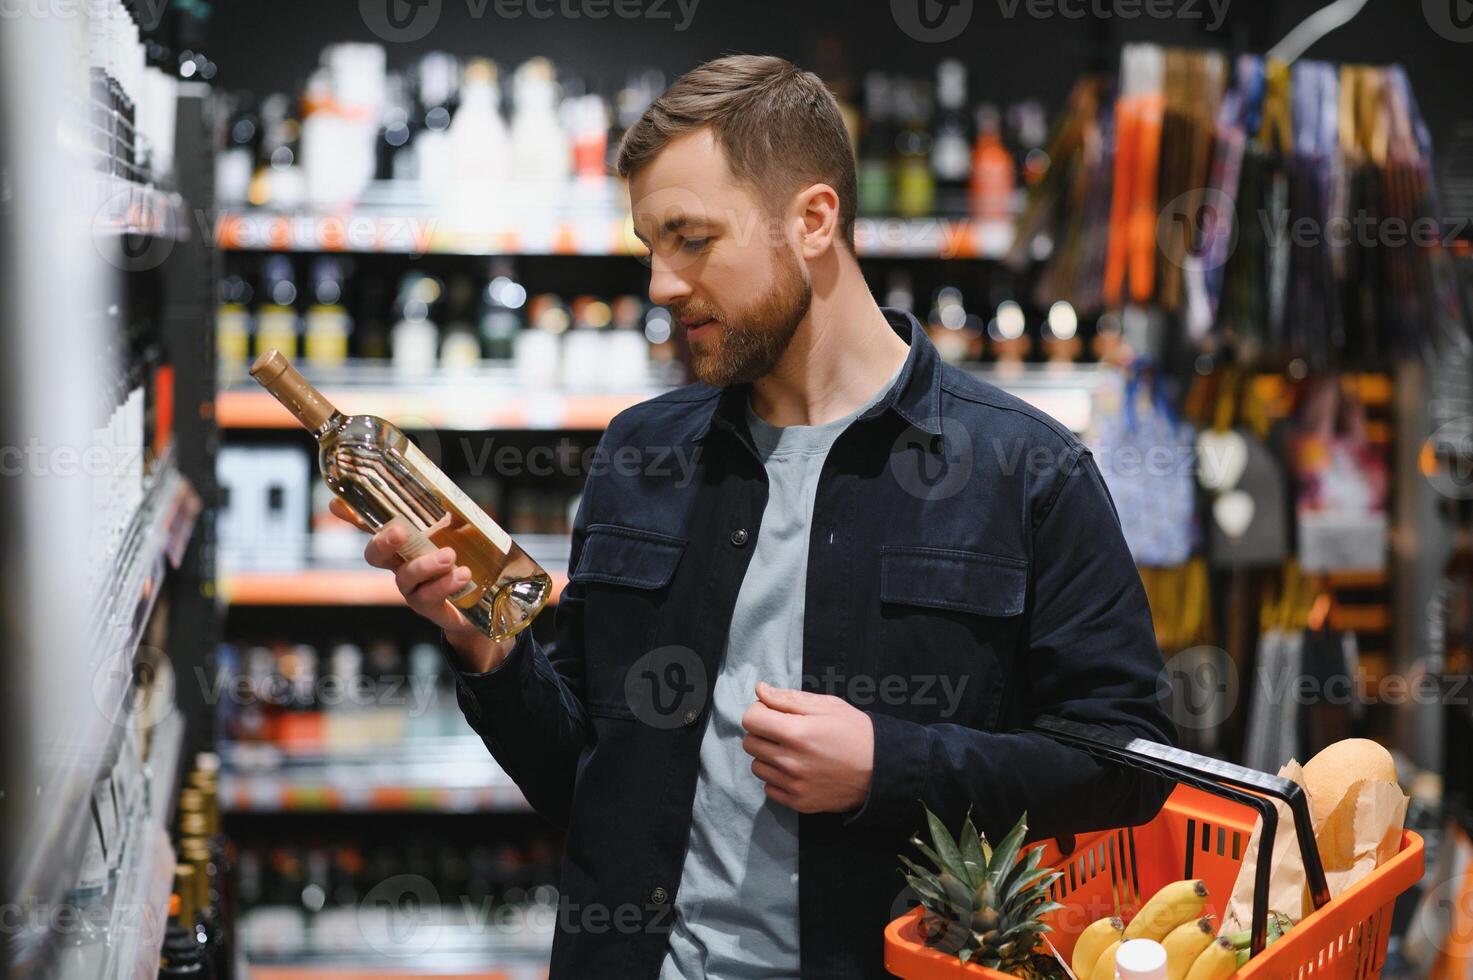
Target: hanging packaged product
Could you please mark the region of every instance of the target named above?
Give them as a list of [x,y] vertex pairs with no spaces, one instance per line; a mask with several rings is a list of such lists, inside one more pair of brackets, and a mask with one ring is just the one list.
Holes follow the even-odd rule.
[[1308,571],[1355,570],[1381,570],[1386,564],[1388,470],[1385,455],[1369,443],[1364,408],[1358,398],[1348,396],[1339,378],[1311,382],[1300,406],[1290,441],[1291,463],[1296,481],[1296,505],[1300,564]]
[[1194,427],[1179,418],[1168,401],[1162,383],[1151,369],[1138,363],[1124,380],[1114,413],[1101,404],[1101,419],[1095,449],[1102,473],[1118,513],[1124,535],[1137,564],[1152,566],[1173,566],[1183,564],[1191,554],[1197,535],[1193,473]]

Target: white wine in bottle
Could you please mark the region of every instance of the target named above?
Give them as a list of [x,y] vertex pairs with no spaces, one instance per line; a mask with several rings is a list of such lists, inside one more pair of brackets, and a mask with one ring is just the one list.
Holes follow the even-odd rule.
[[545,605],[551,593],[551,577],[394,425],[374,415],[343,415],[274,348],[258,356],[249,373],[284,405],[318,441],[320,466],[326,485],[375,531],[396,522],[408,530],[410,538],[398,552],[406,561],[448,546],[456,552],[456,562],[472,572],[468,584],[449,599],[472,624],[494,640],[510,638],[525,629]]

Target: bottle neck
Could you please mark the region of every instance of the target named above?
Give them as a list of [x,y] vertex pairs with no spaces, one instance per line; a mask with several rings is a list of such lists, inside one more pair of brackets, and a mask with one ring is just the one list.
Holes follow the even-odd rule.
[[327,399],[296,370],[279,351],[273,349],[262,354],[251,368],[251,375],[289,410],[307,430],[319,438],[341,421],[342,415],[331,402]]
[[325,437],[327,433],[341,426],[347,417],[340,411],[333,409],[332,414],[318,427],[312,431],[313,436],[319,441]]

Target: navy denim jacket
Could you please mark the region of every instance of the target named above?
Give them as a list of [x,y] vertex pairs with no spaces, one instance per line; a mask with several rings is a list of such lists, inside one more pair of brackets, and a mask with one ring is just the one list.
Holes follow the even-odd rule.
[[[1066,428],[1032,407],[942,360],[910,314],[887,309],[886,316],[911,349],[892,391],[837,438],[823,466],[812,516],[802,659],[804,689],[842,696],[872,716],[875,764],[869,798],[856,812],[801,816],[799,870],[802,975],[806,978],[882,978],[882,927],[906,907],[896,856],[923,824],[921,800],[955,829],[969,808],[990,839],[998,840],[1026,809],[1034,838],[1144,822],[1156,813],[1168,788],[1152,779],[1121,772],[1029,729],[1031,719],[1049,714],[1170,743],[1176,734],[1157,697],[1162,665],[1142,585],[1093,457]],[[555,611],[556,641],[546,648],[524,632],[506,661],[488,673],[457,673],[457,695],[469,722],[539,814],[566,830],[558,927],[552,952],[552,980],[658,977],[687,843],[708,701],[738,590],[761,528],[768,483],[744,422],[745,385],[719,389],[696,383],[640,404],[614,418],[594,460],[573,532],[569,582]]]

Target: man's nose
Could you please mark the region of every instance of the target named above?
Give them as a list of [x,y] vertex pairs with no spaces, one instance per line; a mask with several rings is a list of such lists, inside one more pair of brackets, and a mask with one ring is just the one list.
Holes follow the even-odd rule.
[[651,276],[649,290],[649,298],[654,305],[668,305],[679,302],[689,297],[691,290],[689,282],[669,261],[656,255],[651,255]]

